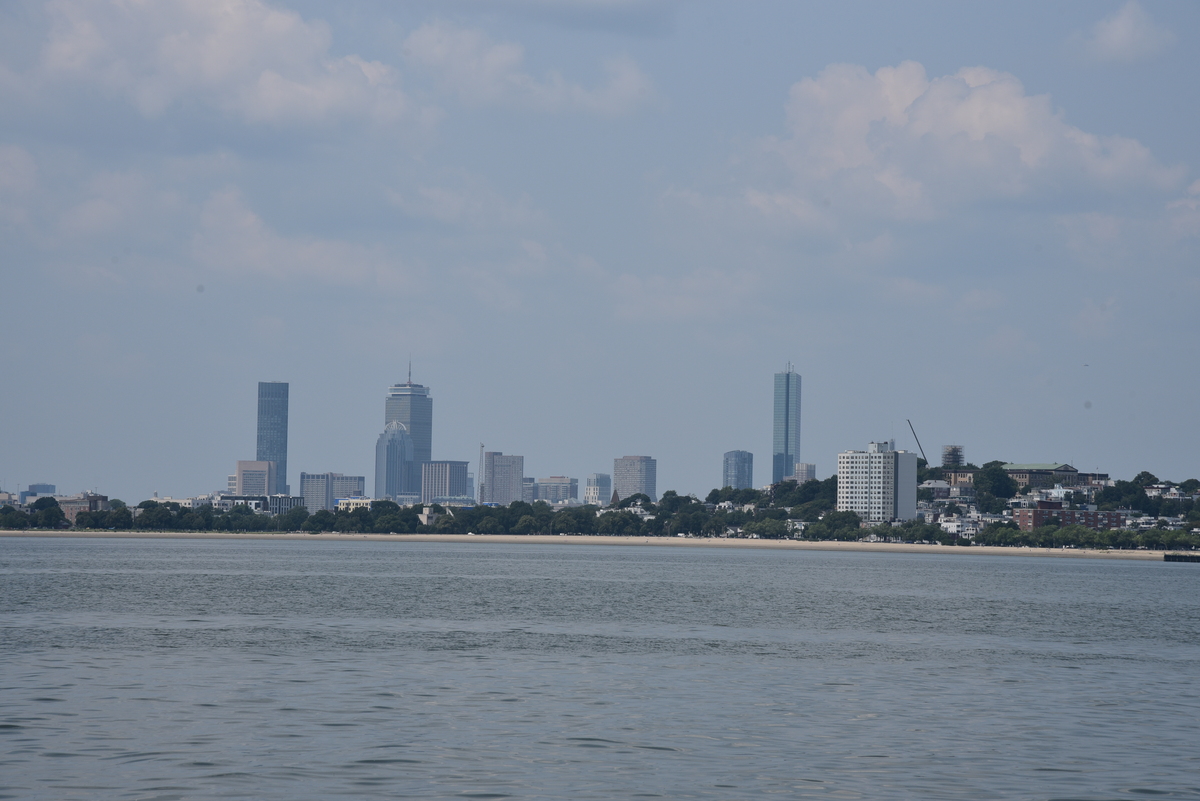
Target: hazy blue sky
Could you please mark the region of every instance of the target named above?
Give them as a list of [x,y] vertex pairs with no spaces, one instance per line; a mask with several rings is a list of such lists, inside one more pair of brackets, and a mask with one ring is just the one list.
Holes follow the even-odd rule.
[[0,6],[0,332],[7,357],[0,399],[0,488],[50,480],[64,492],[92,488],[128,500],[213,491],[255,448],[256,381],[291,382],[290,483],[303,471],[371,475],[386,388],[412,370],[435,397],[434,458],[477,461],[478,446],[525,455],[527,476],[611,472],[613,457],[644,453],[658,458],[659,490],[703,493],[719,483],[723,451],[752,450],[757,484],[770,480],[771,375],[792,360],[803,377],[802,458],[829,476],[838,452],[889,436],[915,450],[905,419],[911,418],[928,454],[958,442],[972,461],[1066,462],[1126,478],[1145,468],[1174,481],[1196,476],[1200,260],[1200,2],[843,3],[494,0],[327,3],[321,2],[12,0]]

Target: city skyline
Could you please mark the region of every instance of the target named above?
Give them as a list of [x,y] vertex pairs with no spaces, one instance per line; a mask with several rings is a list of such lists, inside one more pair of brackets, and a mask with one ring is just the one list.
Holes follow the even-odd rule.
[[[472,492],[468,461],[417,462],[412,438],[406,425],[393,418],[376,441],[374,497],[412,503],[434,497],[462,499]],[[524,457],[487,451],[479,471],[481,476],[498,466],[503,486],[499,494],[512,499],[562,501],[568,498],[579,499],[579,479],[561,476],[539,479],[517,474],[525,472]],[[258,453],[286,454],[289,386],[288,382],[258,382]],[[235,474],[228,476],[228,493],[240,496],[290,495],[280,475],[277,459],[252,461],[237,460]],[[432,416],[429,389],[411,381],[411,366],[407,382],[390,387],[384,417],[398,418],[403,416],[425,422],[428,435]],[[790,419],[798,419],[800,378],[789,361],[784,372],[775,374],[773,433],[776,444],[791,428]],[[302,472],[299,497],[323,497],[318,508],[329,508],[330,498],[361,493],[363,478],[336,473],[310,474]],[[657,460],[644,456],[628,456],[614,459],[614,476],[620,473],[625,492],[622,497],[642,491],[656,500]],[[723,485],[738,489],[753,488],[753,453],[739,450],[723,454]],[[605,506],[618,483],[607,475],[592,473],[587,478],[584,498]],[[942,445],[942,466],[964,464],[963,445]],[[818,479],[814,464],[792,461],[794,475],[785,477],[804,481]],[[868,453],[899,450],[915,464],[916,455],[895,448],[894,440],[869,444]],[[474,495],[479,502],[498,503],[484,482]],[[835,476],[841,472],[844,459],[851,452],[839,452]],[[423,400],[426,405],[413,411],[411,396]],[[397,397],[403,398],[403,405],[392,405]],[[704,492],[682,492],[700,497]],[[545,484],[545,497],[538,488]],[[424,468],[437,467],[432,474]],[[311,481],[324,482],[320,488]]]
[[[911,419],[923,443],[963,443],[970,460],[1060,461],[1117,475],[1190,476],[1197,451],[1185,427],[1200,381],[1185,369],[1196,352],[1192,306],[1200,246],[1200,4],[1151,0],[1008,4],[852,3],[498,2],[369,4],[364,8],[256,0],[227,4],[22,2],[1,4],[0,230],[6,309],[0,335],[21,374],[0,396],[0,487],[42,480],[134,498],[217,490],[237,459],[254,459],[253,387],[263,378],[290,381],[288,481],[301,469],[371,475],[381,392],[412,374],[438,398],[431,459],[473,459],[480,441],[526,454],[530,476],[607,472],[621,453],[655,454],[660,488],[705,493],[720,454],[740,448],[758,455],[759,485],[771,477],[766,376],[793,359],[804,376],[801,457],[829,476],[839,450],[881,436],[914,450],[905,420]],[[1162,386],[1123,378],[1130,363]]]

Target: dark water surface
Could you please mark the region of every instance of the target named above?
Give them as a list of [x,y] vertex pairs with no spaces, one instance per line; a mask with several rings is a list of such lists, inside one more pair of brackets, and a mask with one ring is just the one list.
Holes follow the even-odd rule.
[[1200,565],[1035,558],[632,547],[383,543],[29,539],[0,539],[0,797],[30,799],[626,798],[1065,799],[1200,798]]

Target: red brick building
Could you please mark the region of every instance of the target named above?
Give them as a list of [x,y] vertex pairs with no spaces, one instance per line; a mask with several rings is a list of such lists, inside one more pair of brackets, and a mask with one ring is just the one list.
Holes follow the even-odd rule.
[[1124,514],[1113,511],[1096,511],[1063,509],[1061,502],[1039,501],[1037,508],[1013,509],[1013,519],[1022,531],[1029,531],[1051,523],[1052,518],[1062,525],[1078,524],[1094,530],[1102,530],[1120,528],[1124,526]]

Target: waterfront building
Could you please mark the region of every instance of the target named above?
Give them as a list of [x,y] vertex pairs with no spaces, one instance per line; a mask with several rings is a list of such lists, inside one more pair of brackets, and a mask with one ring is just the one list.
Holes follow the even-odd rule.
[[742,450],[736,450],[724,453],[723,462],[723,475],[721,487],[730,487],[734,489],[747,489],[753,487],[753,453]]
[[[255,495],[221,495],[213,504],[214,511],[230,512],[236,506],[243,505],[255,513],[264,513],[268,511],[269,504],[267,496]],[[139,510],[134,510],[136,517]]]
[[268,498],[268,511],[272,516],[283,514],[301,506],[305,506],[305,499],[301,496],[277,495],[273,495]]
[[802,484],[808,481],[816,480],[816,465],[812,463],[795,462],[794,475],[797,484]]
[[374,497],[378,499],[390,499],[400,503],[399,496],[419,495],[420,483],[420,469],[414,461],[414,446],[413,441],[406,427],[398,421],[388,423],[377,441],[376,454],[375,487]]
[[531,477],[522,477],[522,488],[521,499],[523,502],[531,504],[538,499],[538,487],[535,479]]
[[480,503],[492,503],[506,506],[515,501],[522,500],[523,494],[523,476],[524,456],[505,455],[501,452],[484,452],[481,469],[482,475],[480,485]]
[[271,495],[270,488],[276,485],[276,476],[277,466],[275,462],[260,460],[253,461],[239,460],[236,467],[234,496],[246,496],[263,497]]
[[899,520],[910,520],[916,516],[917,457],[915,453],[894,450],[894,441],[870,442],[866,451],[847,451],[838,454],[837,511],[855,511],[863,521],[873,524]]
[[[385,401],[385,426],[395,421],[403,424],[413,442],[414,460],[418,464],[431,461],[431,455],[433,404],[429,388],[411,381],[411,366],[408,381],[390,386]],[[419,492],[419,477],[416,486],[413,492]]]
[[58,505],[67,520],[71,525],[75,525],[77,516],[80,512],[110,511],[110,509],[107,496],[84,491],[78,495],[58,499]]
[[561,476],[553,476],[537,480],[536,499],[552,504],[559,503],[569,500],[578,500],[578,479]]
[[351,512],[357,509],[370,509],[372,504],[373,499],[364,497],[352,497],[350,498],[338,499],[336,506],[337,511],[342,511]]
[[1065,509],[1061,501],[1038,501],[1036,508],[1013,509],[1013,519],[1022,531],[1031,531],[1039,527],[1056,523],[1063,526],[1070,525],[1080,525],[1095,530],[1119,529],[1126,526],[1125,512],[1113,511],[1098,511],[1094,509]]
[[471,490],[468,471],[468,461],[431,461],[421,464],[421,502],[425,504],[440,503],[453,500],[460,502],[471,498]]
[[287,482],[287,451],[288,427],[289,384],[285,382],[258,382],[257,446],[256,460],[262,462],[274,462],[276,466],[273,477],[273,481],[266,495],[281,494],[291,494]]
[[610,475],[594,473],[589,475],[585,481],[584,497],[583,499],[585,504],[603,507],[608,504],[612,494],[612,480]]
[[793,371],[793,366],[789,361],[784,372],[776,373],[774,377],[774,407],[773,430],[772,471],[772,484],[778,483],[791,475],[800,452],[801,386],[801,376]]
[[625,456],[614,460],[613,482],[614,492],[622,499],[638,493],[646,494],[652,501],[657,501],[656,488],[656,460],[648,456]]
[[300,477],[300,496],[304,498],[304,505],[310,514],[322,510],[334,510],[337,498],[365,496],[365,476],[346,476],[340,473],[331,473],[312,474],[301,472]]

